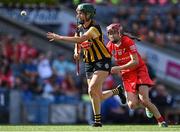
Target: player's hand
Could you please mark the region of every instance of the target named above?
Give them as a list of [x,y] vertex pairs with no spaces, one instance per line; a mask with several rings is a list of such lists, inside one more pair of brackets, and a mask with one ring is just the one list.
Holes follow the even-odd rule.
[[51,32],[49,32],[46,34],[48,39],[50,40],[48,41],[53,41],[59,39],[61,37],[59,35]]
[[76,53],[74,53],[74,58],[75,60],[79,60],[80,58],[80,54]]
[[116,74],[120,72],[120,67],[119,66],[115,66],[111,68],[111,72],[112,74]]

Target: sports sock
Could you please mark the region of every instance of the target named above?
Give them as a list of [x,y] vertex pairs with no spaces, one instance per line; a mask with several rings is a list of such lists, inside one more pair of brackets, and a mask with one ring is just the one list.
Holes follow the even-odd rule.
[[96,114],[98,115],[94,115],[94,117],[95,123],[101,123],[101,114]]
[[118,95],[119,93],[119,92],[118,88],[114,88],[116,89],[112,89],[113,95]]
[[157,119],[156,120],[161,123],[162,121],[163,123],[164,119],[161,115],[161,117]]

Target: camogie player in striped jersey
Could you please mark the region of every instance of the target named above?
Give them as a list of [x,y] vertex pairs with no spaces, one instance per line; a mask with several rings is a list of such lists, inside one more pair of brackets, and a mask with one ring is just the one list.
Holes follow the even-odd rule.
[[105,99],[110,97],[114,95],[119,95],[121,99],[122,103],[126,103],[126,99],[124,94],[123,93],[123,89],[120,85],[116,88],[112,90],[104,91],[102,93],[102,86],[106,78],[109,74],[111,69],[111,55],[108,50],[104,44],[103,35],[100,26],[92,19],[95,15],[95,9],[93,5],[88,3],[84,3],[79,5],[78,4],[77,10],[76,8],[78,23],[78,28],[74,37],[71,37],[58,35],[54,33],[49,32],[48,31],[47,36],[50,40],[50,41],[57,40],[61,40],[70,42],[75,43],[75,50],[74,58],[79,59],[80,50],[83,49],[83,59],[85,63],[85,68],[86,76],[88,84],[88,92],[91,100],[94,116],[94,120],[93,127],[100,127],[102,126],[101,121],[101,102]]
[[111,73],[119,73],[122,78],[123,83],[125,90],[127,94],[127,103],[129,107],[129,108],[134,109],[140,106],[141,106],[145,107],[146,113],[146,114],[150,119],[154,115],[160,127],[167,127],[167,124],[155,105],[150,101],[149,96],[149,89],[153,84],[153,83],[149,76],[147,68],[140,55],[138,52],[134,42],[132,38],[134,36],[132,36],[122,33],[122,27],[119,23],[110,24],[107,28],[108,37],[110,41],[108,42],[107,47],[109,51],[112,55],[114,58],[117,65],[118,66],[113,66],[111,70]]

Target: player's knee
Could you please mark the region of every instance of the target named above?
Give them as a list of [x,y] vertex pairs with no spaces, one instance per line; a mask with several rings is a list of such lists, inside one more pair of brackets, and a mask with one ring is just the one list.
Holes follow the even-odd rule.
[[88,89],[88,93],[90,97],[93,97],[97,96],[97,93],[95,89],[91,87]]
[[129,108],[132,109],[136,109],[138,105],[138,103],[136,102],[129,101],[128,104]]
[[149,99],[147,98],[143,98],[142,97],[141,102],[145,107],[148,106],[149,103],[151,103]]

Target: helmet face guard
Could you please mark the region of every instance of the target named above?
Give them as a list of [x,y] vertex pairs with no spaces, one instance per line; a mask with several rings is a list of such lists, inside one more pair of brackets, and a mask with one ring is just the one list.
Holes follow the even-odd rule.
[[121,27],[120,23],[114,23],[106,27],[107,33],[108,33],[108,37],[112,43],[118,43],[120,39],[120,35],[122,31],[122,25]]
[[118,32],[120,34],[122,30],[122,25],[121,27],[120,23],[114,23],[106,27],[107,33],[109,34],[111,32],[116,33],[114,32]]

